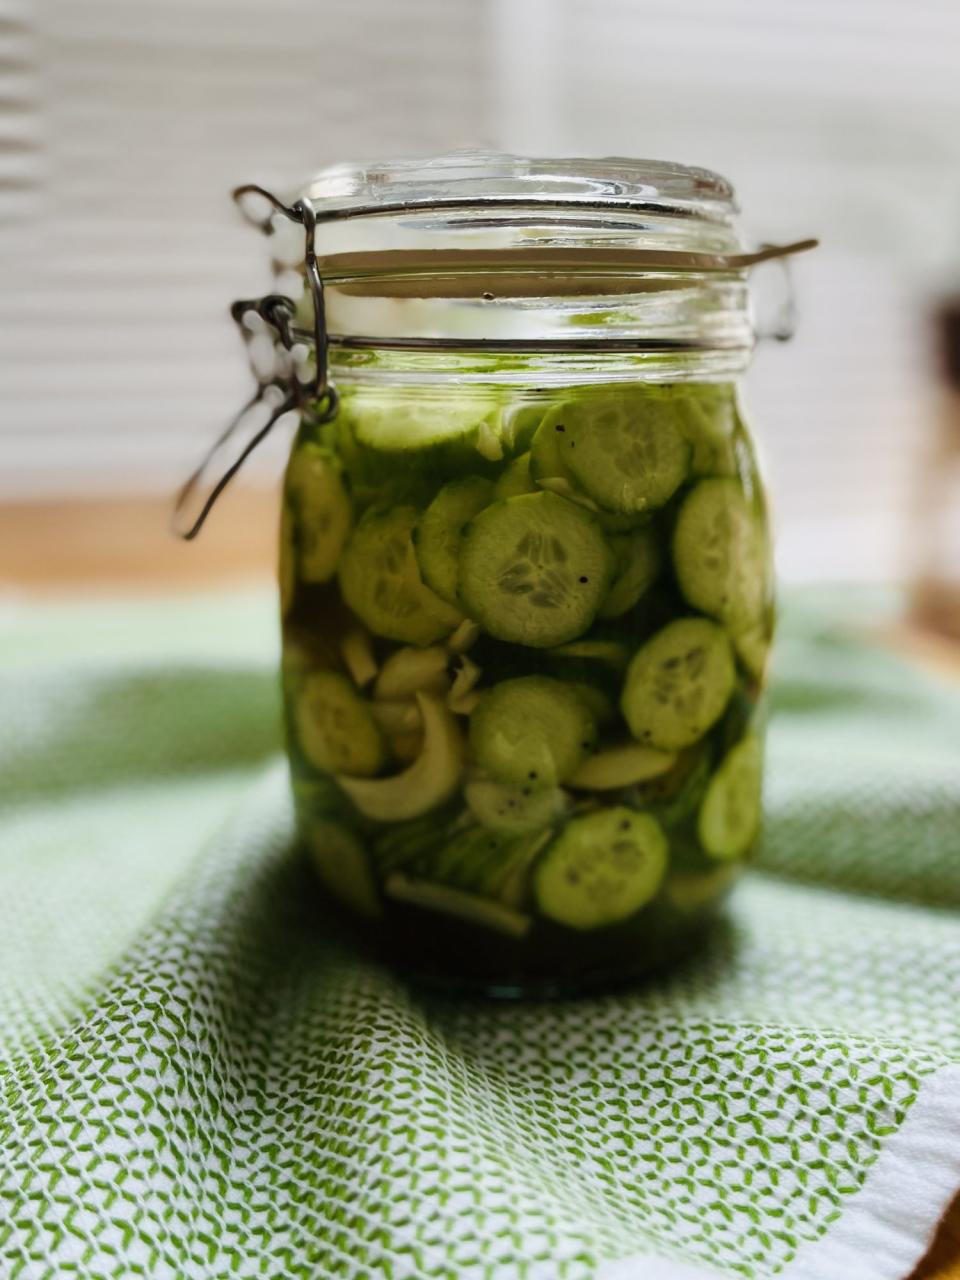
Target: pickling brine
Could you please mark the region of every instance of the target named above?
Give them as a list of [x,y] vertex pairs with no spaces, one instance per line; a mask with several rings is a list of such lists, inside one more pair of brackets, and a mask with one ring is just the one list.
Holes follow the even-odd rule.
[[305,415],[286,472],[282,524],[283,685],[298,826],[325,891],[387,957],[420,976],[491,990],[563,990],[656,967],[683,949],[750,856],[761,824],[762,693],[773,622],[771,556],[763,491],[731,381],[637,381],[542,388],[343,384],[337,415],[320,424]]

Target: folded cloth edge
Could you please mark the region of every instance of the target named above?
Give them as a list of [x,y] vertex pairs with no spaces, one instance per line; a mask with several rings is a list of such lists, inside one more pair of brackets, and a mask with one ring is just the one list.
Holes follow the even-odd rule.
[[[888,1139],[860,1189],[850,1197],[837,1220],[822,1236],[803,1245],[791,1261],[776,1273],[779,1280],[906,1280],[928,1250],[937,1226],[960,1187],[960,1066],[947,1066],[927,1077],[898,1132]],[[720,1280],[724,1273],[703,1265],[650,1254],[639,1254],[605,1264],[598,1270],[596,1280]]]

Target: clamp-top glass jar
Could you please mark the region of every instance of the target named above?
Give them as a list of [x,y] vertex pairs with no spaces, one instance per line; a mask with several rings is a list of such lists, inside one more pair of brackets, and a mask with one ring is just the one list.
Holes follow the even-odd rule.
[[770,542],[764,494],[734,385],[753,346],[746,270],[761,255],[744,254],[733,223],[733,191],[719,175],[645,160],[551,161],[471,154],[420,162],[325,170],[306,187],[323,295],[304,286],[292,329],[311,333],[313,298],[324,302],[336,413],[304,411],[284,482],[281,564],[284,696],[298,828],[329,896],[385,958],[432,982],[505,994],[577,990],[656,968],[688,947],[753,850],[761,818],[763,677],[774,624]]

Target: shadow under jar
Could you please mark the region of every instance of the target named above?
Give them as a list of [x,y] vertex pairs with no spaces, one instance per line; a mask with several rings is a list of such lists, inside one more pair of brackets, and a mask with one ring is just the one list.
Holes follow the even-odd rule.
[[[701,170],[645,161],[551,161],[463,154],[427,162],[325,170],[304,190],[319,218],[316,240],[339,410],[325,423],[304,412],[285,476],[281,560],[284,702],[298,828],[328,896],[381,956],[412,975],[449,988],[504,995],[553,994],[611,985],[670,962],[692,946],[753,849],[760,829],[764,675],[773,626],[771,551],[764,493],[735,387],[752,347],[746,260],[733,221],[733,192],[721,177]],[[312,324],[310,294],[305,288],[296,319],[305,333]]]

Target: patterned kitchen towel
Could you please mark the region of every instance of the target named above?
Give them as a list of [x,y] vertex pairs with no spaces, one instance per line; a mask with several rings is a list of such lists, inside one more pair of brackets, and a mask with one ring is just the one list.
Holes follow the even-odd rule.
[[901,1280],[918,1260],[960,1176],[960,694],[852,638],[818,607],[786,612],[772,730],[765,869],[747,877],[705,953],[666,978],[617,995],[537,1005],[504,1005],[430,997],[356,954],[315,908],[307,869],[291,846],[289,807],[278,745],[274,634],[269,600],[255,596],[131,604],[7,607],[0,628],[0,1275],[21,1280],[260,1277],[288,1280],[706,1280],[710,1277],[800,1280]]

